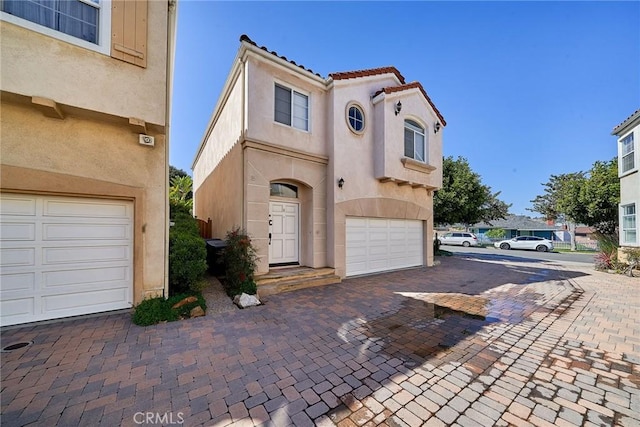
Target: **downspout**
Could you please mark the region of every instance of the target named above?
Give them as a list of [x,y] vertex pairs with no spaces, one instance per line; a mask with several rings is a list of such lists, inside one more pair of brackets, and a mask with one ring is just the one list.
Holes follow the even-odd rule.
[[170,128],[172,92],[172,87],[174,56],[174,49],[176,33],[177,15],[177,0],[168,0],[167,23],[167,50],[166,73],[165,138],[165,218],[165,233],[164,240],[165,244],[164,253],[164,276],[163,293],[165,298],[169,298],[169,230],[170,224],[169,185],[169,152]]

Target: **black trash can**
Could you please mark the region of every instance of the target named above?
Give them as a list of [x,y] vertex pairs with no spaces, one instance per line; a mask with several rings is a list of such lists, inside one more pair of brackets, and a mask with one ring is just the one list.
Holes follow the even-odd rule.
[[224,276],[225,272],[223,258],[223,252],[227,245],[227,241],[220,239],[206,239],[207,256],[207,260],[208,268],[209,273],[215,276]]

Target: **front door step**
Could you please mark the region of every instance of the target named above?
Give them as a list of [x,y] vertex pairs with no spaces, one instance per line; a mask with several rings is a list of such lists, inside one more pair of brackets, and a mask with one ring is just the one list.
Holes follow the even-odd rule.
[[342,279],[335,274],[335,269],[331,268],[323,268],[315,269],[307,267],[296,267],[292,268],[273,269],[267,274],[255,277],[258,288],[258,292],[261,297],[305,288],[340,283]]

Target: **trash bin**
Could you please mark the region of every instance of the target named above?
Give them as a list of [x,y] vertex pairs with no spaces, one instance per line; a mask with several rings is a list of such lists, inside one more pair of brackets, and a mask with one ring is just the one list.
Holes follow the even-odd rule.
[[220,239],[206,239],[207,256],[207,260],[208,268],[209,273],[215,276],[225,276],[225,271],[223,259],[223,252],[227,245],[227,241]]

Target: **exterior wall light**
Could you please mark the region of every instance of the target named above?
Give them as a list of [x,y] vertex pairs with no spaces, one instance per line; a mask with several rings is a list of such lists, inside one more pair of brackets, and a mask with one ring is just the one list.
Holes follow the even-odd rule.
[[438,122],[436,122],[434,126],[434,133],[438,133],[439,132],[441,128],[441,124]]
[[395,104],[394,109],[395,115],[397,116],[400,112],[402,108],[402,105],[400,101],[399,101]]
[[340,178],[338,181],[338,186],[341,190],[342,189],[345,181],[343,178]]

